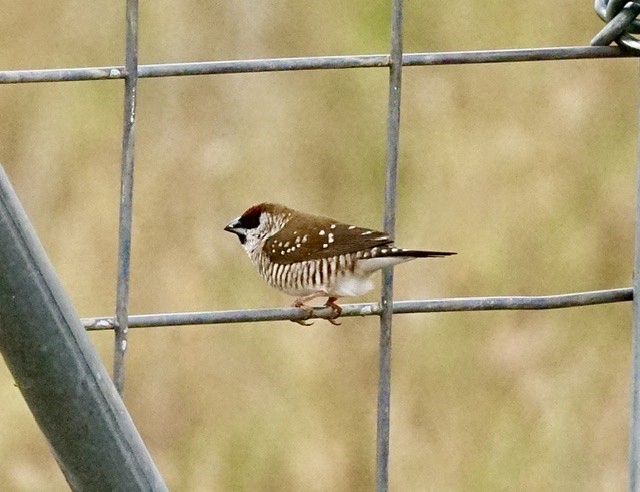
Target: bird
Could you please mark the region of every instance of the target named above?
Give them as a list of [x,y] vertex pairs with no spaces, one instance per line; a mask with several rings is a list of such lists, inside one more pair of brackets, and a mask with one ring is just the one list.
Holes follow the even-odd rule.
[[[379,270],[418,258],[445,257],[456,254],[455,252],[405,249],[396,246],[388,233],[337,221],[332,218],[301,212],[277,203],[260,203],[249,208],[241,215],[226,225],[224,230],[237,235],[241,244],[262,278],[271,286],[296,298],[293,305],[311,313],[313,308],[307,302],[319,297],[328,297],[324,306],[332,309],[332,313],[328,319],[332,324],[341,324],[334,320],[341,315],[342,309],[336,302],[341,297],[359,296],[373,289],[372,275]],[[303,321],[296,321],[301,324],[309,325]]]

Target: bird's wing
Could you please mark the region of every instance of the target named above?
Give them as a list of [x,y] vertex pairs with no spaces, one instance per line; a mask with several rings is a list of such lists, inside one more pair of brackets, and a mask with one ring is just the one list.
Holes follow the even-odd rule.
[[301,216],[291,220],[277,233],[267,239],[263,248],[263,253],[269,256],[271,261],[282,264],[286,264],[309,260],[338,256],[392,243],[387,233],[337,222],[329,218],[300,214]]

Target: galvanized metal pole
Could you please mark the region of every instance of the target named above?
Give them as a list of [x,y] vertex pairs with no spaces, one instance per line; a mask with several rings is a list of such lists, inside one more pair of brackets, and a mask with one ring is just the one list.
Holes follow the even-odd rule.
[[56,459],[72,489],[77,490],[167,490],[106,370],[92,346],[84,329],[57,277],[2,168],[0,166],[0,351],[38,424],[48,441]]
[[[630,419],[629,458],[630,490],[634,492],[640,491],[640,382],[640,255],[640,129],[637,140],[637,159],[635,233],[635,254],[633,284],[633,302],[632,361],[631,406]],[[637,115],[640,122],[640,108]]]
[[[376,480],[377,492],[386,492],[388,488],[390,429],[391,355],[392,318],[393,312],[393,268],[386,268],[383,273],[381,305],[379,352],[379,386],[377,408]],[[391,43],[387,135],[386,175],[384,229],[393,238],[395,227],[399,138],[402,61],[402,0],[392,0]]]
[[126,45],[125,84],[123,130],[121,173],[121,188],[118,251],[118,269],[116,307],[116,318],[114,352],[114,381],[119,393],[123,395],[125,376],[125,356],[127,348],[128,315],[132,222],[135,129],[136,113],[136,100],[138,73],[138,0],[127,0],[126,5],[127,36]]

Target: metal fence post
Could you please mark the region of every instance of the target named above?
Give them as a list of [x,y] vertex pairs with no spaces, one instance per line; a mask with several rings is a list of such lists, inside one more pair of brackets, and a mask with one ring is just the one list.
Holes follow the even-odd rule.
[[72,490],[167,490],[126,409],[89,339],[54,271],[2,167],[0,167],[0,351],[38,424],[49,442],[56,459]]
[[[640,144],[638,144],[637,157],[635,232],[635,255],[633,275],[633,298],[632,302],[633,308],[632,347],[631,390],[630,430],[629,443],[629,464],[630,490],[635,492],[640,490],[640,383],[640,280]],[[640,107],[637,115],[640,122]],[[637,138],[640,143],[640,131]]]

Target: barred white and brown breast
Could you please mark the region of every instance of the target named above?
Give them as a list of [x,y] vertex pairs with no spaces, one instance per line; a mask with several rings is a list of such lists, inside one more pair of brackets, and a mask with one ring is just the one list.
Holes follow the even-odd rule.
[[303,213],[278,204],[264,203],[251,207],[224,229],[237,234],[247,253],[261,275],[270,285],[298,298],[297,305],[318,296],[334,298],[364,294],[373,288],[372,274],[385,267],[422,257],[445,257],[456,253],[440,251],[409,250],[396,247],[386,233],[339,222],[331,218]]

